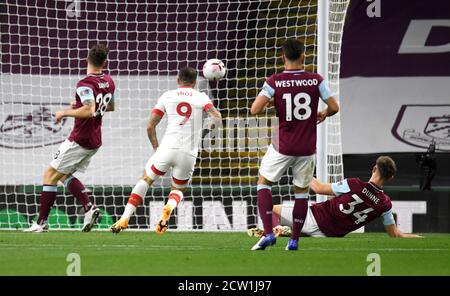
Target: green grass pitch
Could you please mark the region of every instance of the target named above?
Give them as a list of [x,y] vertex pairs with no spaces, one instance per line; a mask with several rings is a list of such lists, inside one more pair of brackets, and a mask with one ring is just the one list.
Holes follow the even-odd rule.
[[0,275],[65,275],[68,264],[66,258],[69,253],[78,253],[81,258],[81,275],[283,275],[366,275],[368,253],[379,253],[381,260],[381,275],[450,275],[450,234],[425,234],[425,239],[392,239],[381,233],[361,234],[352,234],[345,238],[302,238],[299,252],[288,252],[284,250],[288,238],[279,238],[276,246],[265,251],[253,252],[249,250],[257,240],[242,233],[169,232],[162,236],[158,236],[152,232],[125,232],[115,235],[108,232],[95,231],[90,233],[55,231],[41,234],[25,233],[14,231],[1,231],[0,236]]

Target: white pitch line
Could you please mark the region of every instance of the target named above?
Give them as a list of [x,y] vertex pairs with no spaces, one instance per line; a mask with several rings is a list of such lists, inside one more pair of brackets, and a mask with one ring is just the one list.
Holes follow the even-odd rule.
[[108,245],[104,244],[100,245],[85,245],[79,246],[72,244],[66,244],[62,245],[60,244],[56,245],[52,244],[6,244],[2,243],[4,244],[0,244],[0,251],[9,248],[13,248],[22,247],[28,249],[41,249],[39,248],[54,249],[73,248],[77,249],[96,248],[102,249],[107,248],[126,248],[149,249],[158,249],[160,250],[164,248],[177,249],[206,250],[217,250],[217,248],[206,248],[198,246],[183,246],[161,245],[155,245],[153,244],[145,246],[139,245]]
[[349,249],[329,248],[308,248],[306,249],[302,249],[300,250],[319,251],[338,251],[342,252],[342,251],[346,252],[359,251],[389,251],[387,252],[396,251],[445,251],[449,251],[450,253],[450,249],[446,249],[432,248],[429,249],[425,248],[353,248]]
[[[28,245],[30,244],[12,244],[4,243],[0,245],[0,250],[13,249],[17,249],[17,247],[22,247],[28,250],[39,250],[44,248],[49,249],[65,249],[69,248],[82,249],[93,249],[116,248],[135,248],[141,250],[169,249],[174,250],[196,250],[194,251],[203,250],[226,251],[242,250],[246,251],[250,248],[231,248],[229,249],[225,247],[219,248],[213,248],[215,247],[208,248],[197,246],[189,246],[157,245],[153,244],[145,245],[123,245],[119,244],[111,245],[104,244],[100,245],[88,245],[78,246],[70,244],[63,245],[45,244],[36,245],[36,244]],[[353,248],[349,249],[333,248],[319,248],[311,247],[309,248],[301,248],[300,251],[312,252],[325,251],[353,252],[358,251],[373,252],[375,251],[382,252],[450,252],[450,249],[432,248],[426,249],[428,248]]]

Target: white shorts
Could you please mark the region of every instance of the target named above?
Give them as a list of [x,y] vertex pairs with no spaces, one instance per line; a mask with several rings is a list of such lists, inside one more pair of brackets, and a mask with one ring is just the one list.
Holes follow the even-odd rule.
[[72,174],[77,171],[81,172],[85,172],[89,164],[92,157],[98,150],[98,148],[90,150],[85,148],[81,146],[75,142],[72,142],[66,139],[60,146],[54,157],[54,159],[50,162],[50,166],[54,168],[57,171],[64,174]]
[[313,177],[315,166],[315,155],[305,156],[290,156],[284,155],[275,150],[271,144],[262,160],[259,172],[264,178],[271,182],[278,182],[289,167],[292,167],[293,177],[293,184],[298,187],[303,188],[308,187]]
[[[308,207],[307,215],[301,232],[306,235],[313,237],[326,237],[319,228],[310,207]],[[281,217],[281,225],[288,226],[292,227],[292,223],[293,219],[292,215],[294,203],[282,204]]]
[[172,186],[179,188],[185,188],[192,177],[196,161],[196,157],[191,154],[175,149],[166,149],[160,147],[151,157],[148,161],[145,167],[146,174],[153,180],[156,180],[167,172],[172,167]]

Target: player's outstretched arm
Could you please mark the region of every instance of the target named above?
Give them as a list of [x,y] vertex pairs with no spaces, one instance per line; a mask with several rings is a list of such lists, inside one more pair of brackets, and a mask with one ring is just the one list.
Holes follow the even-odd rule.
[[93,100],[87,100],[83,102],[83,106],[81,108],[75,109],[69,109],[58,111],[55,114],[55,121],[56,123],[60,122],[63,118],[68,117],[72,117],[80,119],[84,119],[91,118],[95,115],[95,104]]
[[336,194],[333,192],[331,184],[327,183],[322,183],[315,178],[312,178],[314,179],[310,182],[310,186],[312,190],[318,194],[326,195],[330,195],[331,196]]
[[385,230],[387,234],[391,237],[396,238],[423,238],[422,236],[415,234],[409,233],[402,233],[395,224],[390,224],[392,225],[385,225]]
[[251,107],[251,113],[252,115],[256,115],[260,114],[264,111],[266,107],[270,106],[270,98],[267,97],[263,95],[258,95],[253,103]]
[[317,119],[317,123],[320,123],[326,119],[326,117],[329,117],[334,115],[339,112],[339,105],[335,97],[331,96],[325,100],[326,106],[327,104],[327,109],[326,109],[322,111],[318,112]]
[[[209,107],[211,108],[208,108],[206,112],[207,112],[208,116],[210,119],[211,125],[218,126],[219,126],[222,119],[222,116],[220,112],[213,106]],[[212,128],[211,126],[210,129]]]
[[208,116],[207,121],[207,129],[204,130],[202,136],[202,138],[208,133],[212,130],[213,130],[221,126],[222,124],[221,119],[222,121],[222,116],[220,112],[213,106],[211,106],[204,112],[206,112]]
[[147,125],[147,134],[153,148],[156,151],[159,145],[156,133],[156,127],[160,122],[162,118],[163,117],[154,112],[152,112],[150,118],[150,119]]

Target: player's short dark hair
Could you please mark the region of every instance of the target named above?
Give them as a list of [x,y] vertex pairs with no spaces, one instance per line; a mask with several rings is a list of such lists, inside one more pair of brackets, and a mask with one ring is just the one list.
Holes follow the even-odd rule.
[[197,70],[193,69],[195,68],[187,67],[183,67],[185,68],[181,68],[178,73],[178,79],[182,82],[187,84],[191,84],[195,82],[197,79]]
[[397,170],[396,164],[392,158],[388,156],[379,156],[376,161],[376,165],[379,171],[380,175],[380,176],[383,180],[387,180],[394,176]]
[[103,44],[97,44],[90,48],[88,55],[88,59],[89,63],[96,67],[100,67],[103,66],[104,62],[106,59],[109,52],[109,50],[107,46]]
[[286,58],[291,61],[295,61],[299,59],[304,52],[305,48],[304,49],[304,44],[300,41],[294,38],[290,38],[285,41],[285,42],[282,47],[282,50],[285,57]]

